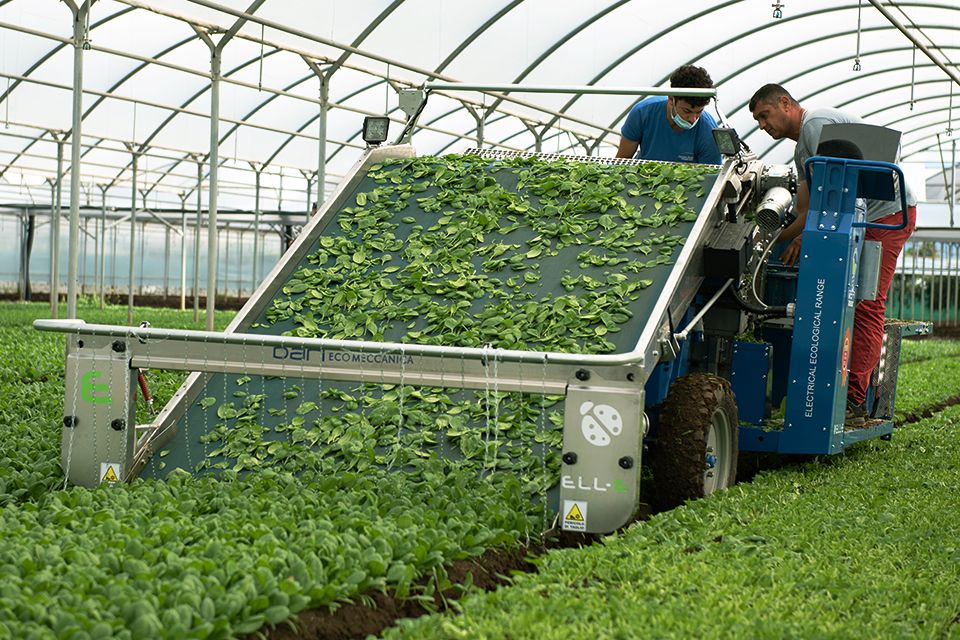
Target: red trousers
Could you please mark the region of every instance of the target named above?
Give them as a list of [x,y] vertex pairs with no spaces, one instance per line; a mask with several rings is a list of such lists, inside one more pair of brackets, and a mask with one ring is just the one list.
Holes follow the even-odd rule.
[[[871,374],[879,361],[884,333],[884,318],[887,294],[893,279],[898,257],[906,241],[914,230],[916,222],[916,207],[908,208],[908,226],[901,230],[867,229],[865,240],[881,241],[882,253],[876,300],[861,300],[856,307],[852,338],[849,373],[848,399],[857,404],[863,404]],[[876,221],[885,224],[899,224],[902,218],[901,211]]]

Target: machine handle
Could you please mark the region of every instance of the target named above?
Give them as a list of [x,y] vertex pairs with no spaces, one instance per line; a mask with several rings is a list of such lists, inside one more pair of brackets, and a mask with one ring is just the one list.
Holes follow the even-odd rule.
[[807,159],[804,166],[808,186],[812,181],[811,164],[815,161],[824,161],[829,160],[842,162],[846,165],[860,166],[878,172],[885,170],[892,170],[899,176],[901,188],[898,189],[900,195],[902,219],[900,224],[885,224],[869,222],[853,222],[851,226],[856,227],[892,230],[900,230],[906,228],[909,223],[906,193],[902,186],[906,184],[904,174],[898,165],[887,162],[837,158],[821,156],[814,156]]

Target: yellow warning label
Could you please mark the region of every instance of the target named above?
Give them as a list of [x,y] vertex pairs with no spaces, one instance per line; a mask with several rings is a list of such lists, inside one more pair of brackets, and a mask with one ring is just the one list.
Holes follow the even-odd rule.
[[101,483],[106,482],[112,484],[120,481],[120,473],[119,471],[120,465],[117,463],[101,463]]
[[587,514],[588,501],[564,500],[563,511],[562,529],[568,531],[573,531],[586,532]]

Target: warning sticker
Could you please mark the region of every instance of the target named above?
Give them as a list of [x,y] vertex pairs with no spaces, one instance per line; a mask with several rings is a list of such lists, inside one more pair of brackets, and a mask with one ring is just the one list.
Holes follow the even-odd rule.
[[587,501],[564,500],[563,518],[562,525],[562,530],[585,532],[587,519]]
[[118,463],[101,463],[100,478],[101,476],[101,484],[105,482],[112,484],[119,482],[121,474],[121,465]]

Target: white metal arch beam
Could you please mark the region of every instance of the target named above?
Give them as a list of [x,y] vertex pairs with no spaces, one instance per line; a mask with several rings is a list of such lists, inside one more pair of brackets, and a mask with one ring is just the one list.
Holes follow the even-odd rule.
[[[860,5],[856,3],[834,5],[828,8],[805,12],[751,29],[739,33],[697,53],[697,55],[690,58],[690,64],[702,58],[751,35],[770,29],[776,28],[785,23],[804,20],[804,19],[828,13],[851,10],[856,8]],[[946,5],[915,2],[902,2],[901,6],[911,6],[941,8],[956,11],[956,7]],[[591,84],[597,81],[609,73],[623,61],[621,61],[604,70]],[[622,120],[629,111],[630,106],[608,125],[612,127]],[[894,26],[884,26],[865,29],[870,31],[879,30],[892,30]],[[669,73],[662,78],[658,84],[669,80]],[[820,37],[820,41],[835,36],[831,34]],[[579,97],[574,97],[568,105],[572,105]],[[565,104],[561,111],[565,111],[569,106]]]
[[[874,97],[892,92],[915,85],[939,84],[948,81],[942,78],[919,81],[912,83],[904,83],[885,87],[878,91],[871,93],[870,96],[858,96],[842,102],[836,105],[835,108],[843,108],[852,104],[865,97]],[[821,93],[825,89],[820,89],[796,99],[801,104],[806,101]],[[783,140],[776,141],[770,146],[757,156],[760,158],[765,157],[779,145]],[[751,131],[757,131],[756,126]],[[910,144],[908,142],[903,144]]]

